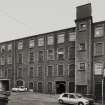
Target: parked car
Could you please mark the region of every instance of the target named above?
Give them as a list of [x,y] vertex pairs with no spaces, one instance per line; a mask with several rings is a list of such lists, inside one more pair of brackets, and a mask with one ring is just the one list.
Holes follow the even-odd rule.
[[87,98],[81,95],[82,94],[74,93],[63,93],[59,96],[58,101],[60,104],[64,104],[62,103],[70,104],[83,105],[94,105],[94,100],[90,98]]
[[28,89],[23,86],[18,86],[20,87],[12,88],[12,92],[23,92],[28,91],[26,90]]

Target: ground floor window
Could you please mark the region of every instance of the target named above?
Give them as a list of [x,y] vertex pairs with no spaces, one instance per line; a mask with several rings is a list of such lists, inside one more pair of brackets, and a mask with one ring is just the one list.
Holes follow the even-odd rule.
[[38,92],[42,93],[43,91],[43,89],[42,82],[38,82]]
[[33,89],[34,86],[32,81],[31,83],[30,81],[29,85],[29,89]]
[[77,93],[86,94],[87,92],[87,86],[85,85],[77,85],[76,90],[77,88]]
[[52,82],[48,82],[48,93],[52,93]]
[[24,84],[22,80],[18,80],[16,83],[16,86],[23,86]]
[[69,85],[69,92],[71,93],[75,91],[75,83],[74,82],[70,82]]

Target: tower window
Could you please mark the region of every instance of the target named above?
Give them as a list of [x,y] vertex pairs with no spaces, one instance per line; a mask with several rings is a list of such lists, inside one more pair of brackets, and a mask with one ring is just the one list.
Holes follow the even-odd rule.
[[86,30],[87,26],[86,27],[86,23],[80,23],[79,26],[79,31]]

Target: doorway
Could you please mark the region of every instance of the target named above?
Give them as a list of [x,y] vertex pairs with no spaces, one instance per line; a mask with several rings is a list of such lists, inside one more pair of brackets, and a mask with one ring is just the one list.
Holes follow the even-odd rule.
[[56,81],[56,93],[59,94],[64,93],[66,90],[66,82],[64,81]]

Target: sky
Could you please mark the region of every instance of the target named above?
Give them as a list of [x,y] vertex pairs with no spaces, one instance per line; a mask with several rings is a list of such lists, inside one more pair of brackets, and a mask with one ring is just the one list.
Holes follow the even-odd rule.
[[105,20],[105,12],[104,14],[105,6],[105,0],[0,0],[0,42],[2,42],[17,39],[25,37],[39,34],[44,33],[50,32],[54,31],[68,28],[76,26],[74,21],[76,18],[76,7],[82,5],[89,3],[93,4],[92,5],[92,12],[93,20],[94,22],[101,21]]

